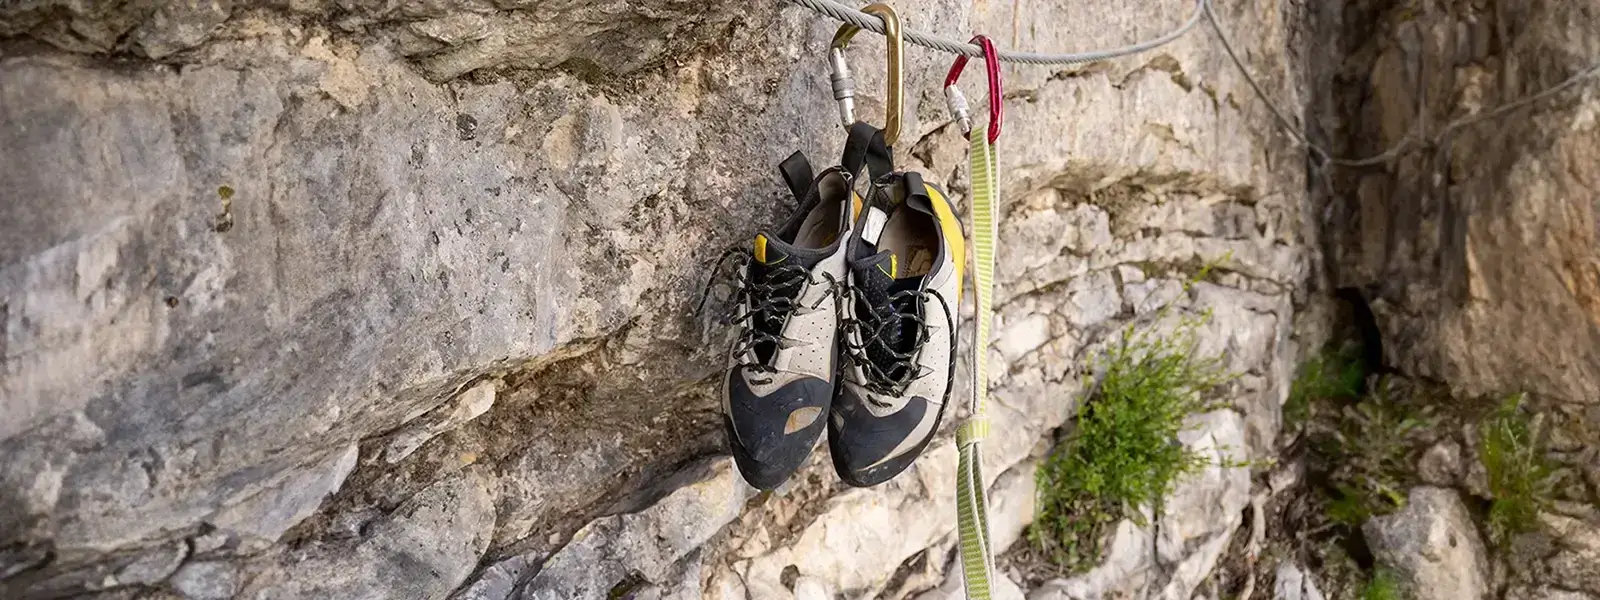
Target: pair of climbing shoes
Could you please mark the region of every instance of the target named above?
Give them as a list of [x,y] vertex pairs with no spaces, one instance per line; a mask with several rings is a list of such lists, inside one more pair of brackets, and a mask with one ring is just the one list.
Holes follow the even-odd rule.
[[[880,131],[860,122],[853,127],[842,163],[814,175],[806,157],[796,152],[779,167],[800,208],[780,227],[757,234],[750,248],[731,252],[739,258],[731,319],[741,330],[731,350],[724,399],[730,445],[741,473],[753,487],[775,489],[803,464],[826,426],[832,459],[839,476],[850,485],[865,487],[882,483],[908,468],[933,437],[947,404],[954,347],[954,300],[959,292],[964,255],[960,226],[943,194],[913,173],[889,172],[889,151]],[[852,189],[864,167],[871,177],[864,198]]]
[[[742,331],[730,354],[724,402],[730,441],[740,471],[754,487],[772,490],[805,462],[825,426],[834,465],[841,478],[855,486],[877,485],[908,469],[933,438],[948,408],[957,349],[956,322],[968,253],[960,222],[944,193],[914,172],[893,170],[892,148],[899,135],[902,99],[899,20],[888,6],[874,3],[862,11],[881,17],[888,42],[888,115],[884,131],[854,120],[854,82],[843,53],[858,27],[843,25],[830,44],[831,82],[842,120],[850,133],[841,165],[814,175],[807,159],[797,152],[779,167],[800,208],[779,230],[759,233],[740,266],[733,319]],[[989,600],[993,562],[989,539],[985,483],[981,470],[981,443],[988,434],[986,352],[992,316],[992,285],[998,194],[995,144],[1003,117],[998,55],[988,38],[977,36],[989,76],[989,125],[973,128],[965,99],[954,85],[968,59],[960,56],[947,77],[944,89],[954,118],[970,139],[972,270],[976,301],[976,341],[972,353],[974,375],[969,418],[958,427],[957,514],[964,585],[969,600]],[[862,186],[855,185],[864,168],[869,176]]]
[[[842,52],[858,29],[847,24],[836,34],[830,48],[835,95],[849,133],[840,165],[813,175],[808,159],[796,152],[779,167],[800,209],[777,230],[759,233],[740,264],[732,319],[742,330],[730,353],[724,398],[730,445],[742,475],[755,487],[768,490],[781,484],[806,460],[825,426],[834,467],[843,481],[860,488],[879,484],[906,470],[929,444],[946,412],[955,356],[955,317],[966,259],[961,226],[943,192],[914,173],[893,170],[892,146],[898,137],[901,99],[898,21],[889,7],[877,3],[864,9],[883,17],[893,33],[889,47],[889,114],[884,131],[853,119],[853,82]],[[856,186],[864,170],[868,181]]]

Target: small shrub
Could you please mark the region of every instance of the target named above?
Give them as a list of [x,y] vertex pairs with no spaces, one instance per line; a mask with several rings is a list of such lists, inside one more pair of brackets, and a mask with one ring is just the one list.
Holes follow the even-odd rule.
[[1411,456],[1422,444],[1420,439],[1433,422],[1431,408],[1413,406],[1400,397],[1403,393],[1396,380],[1385,378],[1378,381],[1371,393],[1355,404],[1344,407],[1333,424],[1313,433],[1312,437],[1321,470],[1326,472],[1330,498],[1325,511],[1330,520],[1357,528],[1371,516],[1391,513],[1405,505],[1405,492],[1414,477]]
[[1403,600],[1407,597],[1402,591],[1398,577],[1386,569],[1378,568],[1364,587],[1360,596],[1361,600]]
[[1508,398],[1482,422],[1482,461],[1487,473],[1490,493],[1493,499],[1489,512],[1489,530],[1496,543],[1505,544],[1516,534],[1533,530],[1537,523],[1537,515],[1545,500],[1554,490],[1553,468],[1545,456],[1541,431],[1542,420],[1528,415],[1524,409],[1525,395],[1517,394]]
[[1100,543],[1109,526],[1126,517],[1142,520],[1137,509],[1155,505],[1172,489],[1179,477],[1207,465],[1206,458],[1175,439],[1188,415],[1211,408],[1204,395],[1229,379],[1219,357],[1202,358],[1194,356],[1195,330],[1204,319],[1185,320],[1171,335],[1125,330],[1123,342],[1109,351],[1103,361],[1104,374],[1097,391],[1079,412],[1075,430],[1048,458],[1038,472],[1039,514],[1029,534],[1032,541],[1052,562],[1071,573],[1091,566],[1101,553]]
[[1340,401],[1349,401],[1360,397],[1367,374],[1367,369],[1362,359],[1361,345],[1351,343],[1336,350],[1328,349],[1313,357],[1302,365],[1291,385],[1290,395],[1283,409],[1285,423],[1291,426],[1299,426],[1310,420],[1319,405],[1331,400]]

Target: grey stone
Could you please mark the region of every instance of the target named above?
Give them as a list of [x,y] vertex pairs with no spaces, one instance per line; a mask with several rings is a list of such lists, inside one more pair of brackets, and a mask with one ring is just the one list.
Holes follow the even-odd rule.
[[640,512],[606,517],[588,524],[574,536],[572,542],[546,559],[540,571],[521,588],[514,597],[523,600],[559,600],[606,599],[612,588],[634,572],[651,583],[666,580],[681,560],[739,514],[746,498],[754,492],[740,477],[730,458],[721,457],[687,470],[665,485],[672,490],[660,501]]
[[51,598],[68,596],[78,592],[98,592],[133,586],[154,584],[171,574],[182,562],[188,554],[188,547],[179,540],[149,547],[127,550],[111,555],[98,557],[98,561],[86,564],[79,557],[59,556],[52,563],[47,554],[32,560],[33,565],[55,566],[60,563],[65,564],[56,568],[24,571],[0,581],[0,596],[30,598],[34,597]]
[[[1592,594],[1600,594],[1600,547],[1579,543],[1561,549],[1544,562],[1549,574],[1548,582],[1564,588],[1579,590]],[[1592,528],[1588,535],[1597,537]]]
[[1489,591],[1489,567],[1485,550],[1475,525],[1456,491],[1442,488],[1418,487],[1410,490],[1407,506],[1392,515],[1374,517],[1363,526],[1363,533],[1379,562],[1393,569],[1416,600],[1444,600],[1483,598]]
[[621,438],[611,437],[569,452],[562,452],[553,439],[536,441],[506,463],[499,496],[499,512],[497,542],[510,542],[523,537],[554,507],[581,503],[593,493],[592,473],[614,473],[626,468],[628,454]]
[[229,541],[229,535],[222,532],[213,531],[195,537],[191,539],[192,550],[194,554],[199,555],[207,553],[223,548]]
[[154,549],[116,571],[114,577],[117,585],[149,585],[160,581],[177,570],[189,553],[188,547],[180,541]]
[[497,385],[492,381],[484,381],[462,392],[446,405],[423,417],[420,422],[414,422],[392,436],[384,452],[384,460],[390,464],[398,463],[408,457],[425,443],[443,432],[451,430],[484,414],[494,405]]
[[1273,591],[1273,600],[1324,600],[1324,596],[1317,587],[1312,574],[1291,562],[1286,561],[1279,564],[1275,574],[1275,583]]
[[161,4],[148,19],[133,32],[132,40],[147,56],[158,59],[198,45],[208,38],[215,29],[228,19],[233,7],[233,0],[186,0]]
[[[968,597],[963,586],[963,581],[958,564],[949,569],[949,575],[939,587],[914,596],[913,600],[966,600]],[[1022,588],[1003,572],[995,572],[991,579],[990,597],[994,600],[1025,600],[1025,594]]]
[[1534,588],[1515,588],[1508,590],[1505,596],[1505,600],[1594,600],[1595,596],[1586,593],[1547,586],[1541,586]]
[[202,561],[184,564],[172,577],[169,582],[172,588],[187,600],[223,600],[234,597],[238,588],[237,572],[232,564],[222,561]]
[[517,588],[524,580],[524,575],[533,573],[536,566],[529,557],[515,556],[490,565],[482,570],[467,584],[458,589],[451,597],[452,600],[504,600],[513,596]]
[[[1575,214],[1593,215],[1593,182],[1600,173],[1600,152],[1592,142],[1600,128],[1588,103],[1578,102],[1568,108],[1480,124],[1467,137],[1453,136],[1449,160],[1394,163],[1395,169],[1332,183],[1331,194],[1353,199],[1326,221],[1336,286],[1367,289],[1384,341],[1386,365],[1413,376],[1446,382],[1461,398],[1529,391],[1550,402],[1592,406],[1600,399],[1600,344],[1595,343],[1600,304],[1600,281],[1587,257],[1595,256],[1600,239],[1592,234],[1592,216],[1578,217],[1577,229],[1567,229]],[[1447,115],[1482,114],[1506,99],[1509,88],[1541,82],[1526,92],[1554,84],[1589,66],[1600,31],[1572,27],[1584,12],[1568,2],[1529,12],[1509,38],[1504,32],[1505,16],[1470,10],[1442,11],[1420,20],[1396,19],[1374,24],[1383,34],[1370,36],[1351,55],[1367,57],[1357,66],[1363,83],[1344,90],[1328,105],[1341,123],[1375,133],[1365,146],[1374,150],[1395,144],[1417,124]],[[1482,60],[1462,69],[1464,75],[1419,69],[1416,65],[1455,61],[1447,44],[1420,43],[1390,44],[1392,39],[1416,39],[1419,28],[1448,27],[1451,19],[1465,19],[1486,32],[1503,32],[1474,40]],[[1546,44],[1563,58],[1546,62],[1526,60],[1522,49]],[[1462,175],[1448,178],[1447,187],[1432,175],[1442,170]],[[1437,90],[1424,102],[1415,102],[1421,90]]]
[[815,577],[801,576],[795,581],[793,592],[793,600],[833,600],[837,594],[831,589],[827,582]]
[[[1071,578],[1048,581],[1029,595],[1030,600],[1094,600],[1129,596],[1183,600],[1191,598],[1227,548],[1234,532],[1240,527],[1242,509],[1248,502],[1250,484],[1249,469],[1233,465],[1244,459],[1244,422],[1234,411],[1217,411],[1194,417],[1192,427],[1179,436],[1181,441],[1205,456],[1210,465],[1191,478],[1181,480],[1165,504],[1155,534],[1128,521],[1118,524],[1102,562],[1086,573]],[[1158,590],[1145,590],[1157,575],[1166,579]],[[1164,565],[1157,574],[1156,565]]]
[[1169,279],[1151,279],[1133,283],[1125,284],[1125,292],[1129,301],[1133,307],[1135,314],[1142,315],[1152,314],[1177,301],[1183,295],[1183,283],[1178,281]]
[[1014,360],[1045,345],[1051,338],[1050,318],[1046,315],[1034,314],[1018,320],[1014,323],[1008,323],[998,336],[999,338],[994,345],[1006,358]]
[[1446,440],[1431,447],[1420,457],[1417,469],[1418,476],[1426,483],[1436,486],[1447,487],[1454,485],[1461,474],[1461,446],[1453,440]]
[[354,443],[342,449],[327,454],[324,458],[299,470],[289,473],[282,482],[223,510],[209,518],[209,522],[221,531],[238,537],[241,549],[258,550],[277,542],[284,532],[313,514],[327,496],[337,491],[356,465],[359,449]]
[[704,567],[701,550],[695,550],[679,562],[663,583],[649,586],[632,595],[632,600],[702,600],[702,578]]
[[388,599],[445,598],[466,579],[489,544],[494,524],[494,502],[483,475],[473,468],[432,485],[410,499],[385,518],[369,525],[370,535],[353,546],[331,541],[305,551],[283,557],[275,568],[248,581],[242,593],[248,597],[263,599],[321,597],[332,597],[371,600]]
[[1144,271],[1139,267],[1128,265],[1119,265],[1117,268],[1118,274],[1125,285],[1144,281],[1147,277]]
[[1084,276],[1073,279],[1068,287],[1068,305],[1064,307],[1068,321],[1079,327],[1086,327],[1099,324],[1115,316],[1121,310],[1121,298],[1120,291],[1109,271],[1093,271]]
[[1248,460],[1248,449],[1245,443],[1245,422],[1239,413],[1229,410],[1219,410],[1191,417],[1178,439],[1206,460],[1206,465],[1193,475],[1179,480],[1173,492],[1163,503],[1156,540],[1156,551],[1161,561],[1170,566],[1170,576],[1159,597],[1180,600],[1189,597],[1208,576],[1227,548],[1232,536],[1242,523],[1242,511],[1249,502],[1251,482],[1249,469],[1240,465]]
[[1028,600],[1096,600],[1134,595],[1145,587],[1153,574],[1151,570],[1153,540],[1149,532],[1142,530],[1130,520],[1119,523],[1112,536],[1104,560],[1087,573],[1067,579],[1047,581],[1028,594]]

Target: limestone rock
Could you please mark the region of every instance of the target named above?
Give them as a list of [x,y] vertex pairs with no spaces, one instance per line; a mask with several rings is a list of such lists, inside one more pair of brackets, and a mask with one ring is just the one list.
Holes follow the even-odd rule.
[[187,600],[225,600],[235,596],[239,584],[236,571],[230,563],[219,561],[203,561],[184,564],[172,577],[168,584]]
[[215,29],[229,18],[234,0],[192,0],[163,4],[143,23],[132,33],[132,40],[147,56],[158,59],[198,45],[207,39]]
[[1454,485],[1461,475],[1462,463],[1460,445],[1453,440],[1446,440],[1431,447],[1420,457],[1417,469],[1418,475],[1424,482],[1435,486],[1448,487]]
[[1106,557],[1096,566],[1086,573],[1069,579],[1047,581],[1028,595],[1028,600],[1090,600],[1134,596],[1144,589],[1153,574],[1151,569],[1153,541],[1152,535],[1127,519],[1118,524],[1107,546]]
[[[1167,502],[1155,534],[1128,521],[1120,523],[1113,534],[1103,562],[1084,574],[1063,580],[1048,581],[1029,597],[1033,600],[1099,599],[1141,593],[1146,583],[1159,576],[1165,583],[1148,597],[1182,600],[1189,598],[1214,567],[1240,523],[1242,511],[1248,500],[1250,484],[1248,469],[1232,465],[1244,459],[1238,454],[1245,451],[1243,419],[1233,411],[1216,411],[1194,417],[1191,427],[1180,434],[1181,441],[1204,456],[1211,465],[1180,481]],[[1152,545],[1163,567],[1157,570],[1151,553]]]
[[1581,592],[1546,586],[1538,587],[1519,587],[1509,589],[1504,596],[1506,600],[1593,600],[1595,596]]
[[793,600],[831,600],[836,597],[836,593],[830,589],[828,583],[815,577],[801,576],[795,582],[793,588]]
[[1275,584],[1273,592],[1273,600],[1324,600],[1324,596],[1317,587],[1313,576],[1307,571],[1295,564],[1287,561],[1280,564],[1275,573]]
[[1380,562],[1394,569],[1417,600],[1483,599],[1490,590],[1488,561],[1478,531],[1457,492],[1450,489],[1417,486],[1410,491],[1407,506],[1392,515],[1374,517],[1362,528],[1367,542]]
[[721,457],[688,470],[678,477],[682,485],[671,491],[664,499],[641,512],[613,516],[592,522],[575,534],[572,542],[545,560],[539,572],[524,584],[512,597],[521,600],[569,600],[606,599],[615,585],[634,573],[648,582],[669,583],[678,562],[738,515],[745,501],[754,491],[740,477],[730,458]]
[[[70,568],[51,574],[47,570],[42,578],[39,573],[21,570],[19,577],[0,579],[0,597],[60,597],[78,591],[94,591],[113,590],[124,587],[155,584],[175,571],[188,555],[188,549],[180,540],[152,547],[129,551],[102,558],[99,562],[87,565],[75,564]],[[42,556],[36,563],[46,563]]]
[[494,503],[485,478],[476,470],[471,469],[432,485],[396,509],[394,513],[369,525],[370,534],[351,548],[334,541],[283,557],[279,566],[248,581],[243,595],[262,599],[320,597],[391,599],[445,598],[469,576],[489,544],[494,522]]
[[1545,582],[1562,588],[1600,595],[1600,525],[1592,520],[1584,520],[1542,512],[1540,519],[1543,529],[1555,538],[1556,551],[1544,561],[1549,574]]
[[173,543],[157,549],[118,569],[114,575],[117,585],[152,585],[162,580],[179,568],[189,551],[183,543]]
[[443,432],[453,429],[484,414],[493,406],[496,396],[496,384],[491,381],[484,381],[462,392],[445,407],[441,407],[423,418],[418,422],[414,422],[392,436],[384,452],[384,460],[391,464],[402,461],[429,440]]
[[1224,410],[1191,417],[1190,427],[1179,434],[1179,440],[1205,458],[1208,464],[1198,472],[1180,480],[1165,503],[1155,544],[1161,562],[1168,566],[1168,579],[1160,597],[1172,600],[1185,600],[1204,581],[1222,555],[1242,521],[1242,511],[1249,502],[1250,488],[1249,469],[1238,465],[1248,459],[1243,420],[1237,412]]
[[[1462,397],[1528,392],[1553,401],[1592,407],[1600,395],[1600,274],[1593,261],[1600,238],[1594,235],[1593,183],[1600,174],[1600,154],[1592,140],[1600,133],[1590,83],[1541,110],[1523,111],[1452,132],[1448,153],[1412,153],[1383,173],[1347,173],[1334,176],[1332,193],[1350,200],[1336,202],[1327,213],[1336,286],[1364,289],[1381,329],[1387,365],[1413,376],[1446,382]],[[1328,101],[1346,126],[1373,132],[1347,149],[1347,155],[1370,155],[1396,143],[1422,123],[1444,124],[1529,95],[1590,67],[1600,30],[1571,25],[1588,17],[1577,4],[1554,3],[1511,16],[1469,9],[1441,10],[1361,27],[1362,83]],[[1473,30],[1504,32],[1491,47],[1480,38],[1424,35],[1425,43],[1394,44],[1411,32],[1453,31],[1458,24]],[[1423,73],[1415,66],[1434,60],[1458,67]],[[1416,102],[1420,90],[1432,90],[1425,102]],[[1476,57],[1455,64],[1456,52]]]
[[827,501],[824,512],[800,531],[793,542],[761,556],[733,565],[752,597],[780,597],[789,592],[780,582],[785,569],[797,570],[799,575],[817,577],[832,583],[840,593],[855,595],[879,588],[903,561],[956,530],[955,485],[956,450],[953,441],[929,448],[913,467],[895,479],[874,488],[852,489]]
[[337,491],[345,479],[355,467],[359,452],[358,447],[353,444],[329,453],[322,459],[291,473],[278,485],[261,491],[241,502],[230,506],[207,520],[225,534],[239,537],[241,546],[248,550],[260,550],[278,541],[285,531],[314,513],[325,497]]
[[[952,566],[950,575],[940,587],[915,596],[913,600],[966,600],[968,597],[964,588],[958,564]],[[1004,573],[996,572],[991,579],[991,599],[996,600],[1025,600],[1025,595],[1021,587],[1013,581]]]
[[524,575],[535,571],[535,566],[528,557],[515,556],[490,565],[479,572],[470,582],[459,589],[451,596],[452,600],[505,600],[514,596],[518,587],[525,579]]

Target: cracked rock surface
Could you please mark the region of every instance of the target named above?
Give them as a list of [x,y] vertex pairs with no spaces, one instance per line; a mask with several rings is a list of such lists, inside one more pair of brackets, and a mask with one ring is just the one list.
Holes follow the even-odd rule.
[[[822,51],[836,25],[795,7],[659,0],[533,3],[515,0],[98,2],[45,0],[0,6],[0,406],[0,596],[135,598],[781,598],[804,594],[911,597],[954,591],[954,449],[947,430],[910,472],[877,489],[842,489],[821,450],[783,495],[753,495],[723,455],[717,384],[728,333],[694,307],[716,255],[791,210],[772,166],[797,148],[828,165],[841,149]],[[1266,112],[1211,39],[1199,31],[1155,53],[1083,68],[1009,67],[995,339],[983,342],[994,368],[994,431],[984,451],[996,505],[995,539],[1013,544],[1032,517],[1032,469],[1082,399],[1089,360],[1125,325],[1151,326],[1160,306],[1211,316],[1200,341],[1237,373],[1221,410],[1196,417],[1182,441],[1222,458],[1267,459],[1302,341],[1292,334],[1319,255],[1308,217],[1304,156],[1273,130]],[[1235,533],[1251,485],[1246,468],[1216,466],[1179,486],[1171,512],[1144,529],[1125,523],[1105,567],[1020,595],[1137,593],[1188,599]],[[1101,48],[1163,33],[1188,15],[1180,2],[1125,7],[1060,0],[1014,4],[945,0],[902,7],[908,24],[944,35],[989,30],[1027,48]],[[897,158],[965,201],[965,143],[947,122],[937,85],[950,57],[914,49],[907,54],[907,130]],[[1224,2],[1216,7],[1272,94],[1299,107],[1302,6]],[[881,40],[865,35],[853,46],[863,116],[882,113]],[[1187,291],[1181,285],[1210,261],[1215,275]]]

